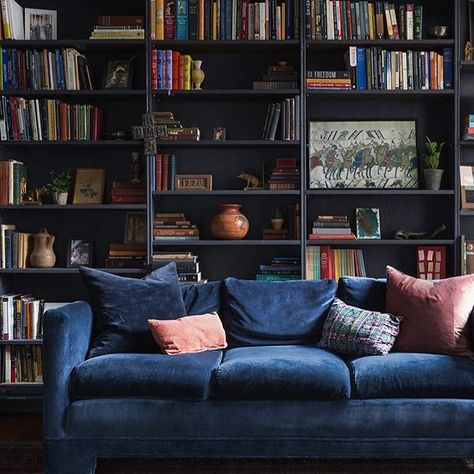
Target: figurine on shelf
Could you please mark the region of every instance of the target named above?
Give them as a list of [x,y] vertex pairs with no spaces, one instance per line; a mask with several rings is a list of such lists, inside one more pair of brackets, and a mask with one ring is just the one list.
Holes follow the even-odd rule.
[[468,41],[465,46],[464,51],[464,60],[467,61],[472,61],[473,59],[473,49],[471,46],[471,45],[470,41]]
[[193,68],[192,69],[192,73],[191,73],[193,85],[193,90],[202,90],[201,85],[205,78],[205,74],[203,70],[201,68],[202,64],[202,60],[194,60],[192,63]]
[[260,180],[255,176],[247,173],[243,171],[236,177],[244,181],[246,181],[246,185],[244,189],[245,190],[255,190],[262,189]]
[[434,239],[440,235],[440,234],[446,230],[446,225],[442,225],[431,232],[413,232],[402,229],[394,233],[394,238],[398,240],[419,239],[424,239],[428,240],[430,239]]
[[44,185],[43,187],[34,189],[29,191],[25,194],[23,199],[22,204],[27,205],[41,205],[43,204],[42,200],[43,196],[47,191],[46,187]]

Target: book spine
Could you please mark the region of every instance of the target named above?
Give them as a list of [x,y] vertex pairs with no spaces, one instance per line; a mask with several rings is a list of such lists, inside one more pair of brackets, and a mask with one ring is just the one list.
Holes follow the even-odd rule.
[[169,165],[169,186],[171,191],[175,191],[175,181],[177,164],[176,161],[176,157],[174,154],[170,156]]
[[166,4],[164,15],[164,40],[172,40],[176,39],[176,0],[165,0]]
[[444,69],[443,73],[444,77],[444,85],[445,89],[453,89],[453,48],[443,48],[443,63]]
[[207,39],[205,37],[205,0],[198,0],[198,39],[201,40]]
[[184,90],[191,90],[191,74],[192,60],[190,55],[184,55]]
[[153,49],[151,55],[151,69],[152,79],[151,84],[152,90],[158,90],[158,51],[157,49]]
[[406,39],[409,40],[413,40],[414,38],[414,4],[407,4],[406,7]]
[[199,23],[198,4],[198,0],[188,0],[188,40],[197,40],[198,38]]
[[156,32],[156,20],[155,22],[156,16],[156,0],[150,0],[150,35],[152,40],[153,40],[157,39]]
[[414,39],[416,40],[420,40],[422,39],[423,27],[423,6],[421,5],[415,5],[414,10]]
[[164,0],[156,0],[156,39],[159,40],[163,40],[165,39],[164,34]]
[[172,53],[172,89],[175,90],[179,90],[179,70],[180,56],[180,52],[174,51]]
[[407,33],[406,12],[406,5],[399,5],[399,13],[398,17],[399,31],[400,39],[404,40],[408,39],[407,37]]
[[173,54],[172,50],[166,50],[165,52],[164,85],[164,89],[172,89],[173,85]]
[[176,6],[177,10],[176,13],[176,40],[188,40],[188,0],[176,0]]
[[356,68],[357,88],[359,90],[363,90],[367,89],[367,78],[366,55],[366,48],[357,48],[357,64]]

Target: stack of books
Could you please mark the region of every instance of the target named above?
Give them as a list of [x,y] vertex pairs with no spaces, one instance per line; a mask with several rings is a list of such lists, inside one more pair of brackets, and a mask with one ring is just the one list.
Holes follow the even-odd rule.
[[21,232],[16,231],[16,226],[12,224],[2,224],[0,227],[0,231],[1,253],[0,257],[1,268],[5,269],[18,268],[28,268],[30,265],[30,258],[33,248],[33,235],[29,233]]
[[144,17],[139,15],[121,16],[117,15],[98,16],[97,24],[91,34],[90,39],[97,40],[103,39],[126,40],[145,39],[144,21]]
[[206,0],[150,0],[150,22],[151,38],[158,40],[272,40],[299,39],[299,2],[290,1],[270,0],[263,2],[251,2],[247,0],[224,0],[220,1]]
[[268,188],[271,190],[295,190],[300,188],[300,170],[297,164],[296,158],[277,158],[275,167],[273,168],[268,180]]
[[172,112],[154,112],[153,115],[154,125],[159,129],[158,136],[158,140],[174,140],[195,141],[199,141],[200,137],[200,130],[196,127],[183,127],[180,121],[175,119]]
[[167,50],[153,49],[151,59],[152,83],[152,89],[155,90],[165,89],[170,90],[192,90],[192,80],[191,76],[192,62],[192,57],[187,54],[183,54],[177,51]]
[[176,156],[173,154],[157,154],[152,160],[151,186],[153,191],[173,191],[175,188],[176,164]]
[[297,74],[294,66],[286,64],[286,62],[282,62],[281,64],[271,65],[267,67],[267,74],[263,76],[262,81],[253,81],[253,89],[258,90],[290,89],[297,89]]
[[2,354],[0,381],[4,384],[33,383],[41,383],[43,379],[43,372],[41,350],[41,346],[37,345],[16,345],[5,345],[1,353]]
[[2,340],[21,340],[30,339],[28,340],[42,339],[43,326],[44,300],[36,299],[30,295],[10,294],[0,296],[1,305],[0,310],[0,332]]
[[469,114],[464,117],[463,122],[463,139],[466,140],[474,140],[474,114]]
[[274,141],[276,138],[284,141],[299,140],[300,120],[300,96],[292,98],[284,99],[283,101],[270,104],[268,108],[263,130],[261,139]]
[[17,205],[22,204],[27,188],[27,166],[22,162],[14,160],[8,160],[6,161],[0,161],[0,205]]
[[40,51],[36,50],[4,49],[0,48],[0,55],[3,67],[0,71],[0,86],[2,90],[18,89],[39,90],[92,90],[92,76],[86,57],[73,48],[58,48],[53,51],[44,49]]
[[263,229],[262,232],[262,239],[265,240],[287,240],[290,238],[288,229]]
[[308,236],[310,240],[352,240],[356,239],[355,235],[351,232],[350,224],[347,216],[325,215],[316,217],[318,218],[313,223],[312,233]]
[[301,263],[299,257],[274,257],[269,264],[264,264],[260,265],[260,270],[256,276],[256,281],[279,281],[296,280],[301,279]]
[[114,181],[112,184],[111,200],[112,204],[143,204],[147,202],[146,187],[144,183],[126,182],[120,182]]
[[309,280],[317,280],[329,278],[338,281],[340,277],[347,276],[366,277],[366,272],[362,250],[358,249],[333,249],[328,246],[308,246],[306,254],[306,278]]
[[405,40],[422,39],[423,23],[423,6],[411,3],[403,4],[396,4],[383,1],[327,0],[317,0],[311,1],[307,0],[306,7],[305,31],[307,39],[320,40],[374,40],[378,39]]
[[177,270],[179,281],[182,283],[194,283],[199,282],[204,283],[208,280],[203,280],[201,276],[201,272],[199,267],[198,256],[190,252],[175,252],[171,253],[167,252],[154,252],[152,259],[153,267],[158,268],[162,267],[172,262],[176,263]]
[[155,217],[153,233],[153,237],[155,241],[168,240],[199,240],[199,229],[187,219],[184,213],[157,213]]
[[2,96],[0,106],[0,137],[2,141],[8,140],[17,141],[41,141],[45,140],[52,141],[68,141],[72,140],[89,141],[95,141],[100,139],[102,133],[103,119],[102,111],[99,107],[91,105],[69,104],[53,99],[33,99],[29,100],[18,97],[8,97]]
[[126,268],[130,269],[137,268],[142,268],[146,266],[146,255],[147,257],[146,245],[142,244],[129,244],[113,243],[109,245],[109,251],[105,263],[105,268],[113,269],[116,268]]
[[347,90],[352,88],[351,74],[346,71],[320,71],[307,71],[306,87],[310,90],[326,89],[343,90]]

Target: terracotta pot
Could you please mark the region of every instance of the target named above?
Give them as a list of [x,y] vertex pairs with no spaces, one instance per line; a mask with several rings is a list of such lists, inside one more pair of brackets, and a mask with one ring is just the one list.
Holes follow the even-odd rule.
[[39,233],[34,235],[34,248],[30,257],[30,263],[32,267],[41,268],[53,268],[56,262],[56,257],[53,248],[55,237],[49,234],[46,228],[41,228]]
[[238,204],[218,204],[220,211],[212,220],[210,226],[212,235],[218,239],[231,240],[236,240],[243,239],[247,234],[249,230],[249,220],[242,214],[240,210],[242,206]]
[[273,229],[276,230],[281,230],[283,229],[284,219],[279,218],[277,219],[271,219],[271,224]]

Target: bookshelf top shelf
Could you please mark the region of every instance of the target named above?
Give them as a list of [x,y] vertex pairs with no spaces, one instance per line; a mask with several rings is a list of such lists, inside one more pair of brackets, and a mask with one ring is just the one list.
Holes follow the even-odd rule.
[[382,47],[393,50],[402,49],[413,49],[420,50],[433,48],[454,47],[455,41],[452,39],[433,39],[411,40],[396,40],[379,39],[375,40],[307,40],[307,50],[333,49],[348,48],[349,46],[370,47]]
[[296,49],[300,44],[300,40],[184,40],[158,40],[152,41],[152,46],[158,49],[172,49],[180,51],[193,52],[211,52],[234,51],[240,51],[250,49],[254,52],[257,51],[271,51],[273,50],[280,51],[284,49]]
[[101,40],[79,39],[60,39],[58,40],[4,40],[0,41],[0,47],[5,48],[28,49],[70,48],[71,47],[86,52],[97,52],[112,51],[118,49],[121,51],[136,51],[145,50],[146,44],[146,40]]
[[90,90],[29,90],[21,89],[19,90],[4,90],[0,91],[0,95],[27,98],[40,98],[44,97],[53,98],[117,98],[121,99],[128,98],[145,98],[146,94],[146,89],[112,89]]
[[27,340],[29,339],[14,339],[12,340],[0,340],[0,346],[11,345],[30,345],[28,346],[35,345],[42,345],[44,340],[40,339],[33,339]]
[[231,190],[223,190],[201,191],[182,191],[157,191],[152,194],[155,196],[165,196],[169,195],[176,196],[223,196],[227,195],[246,196],[272,196],[293,195],[300,196],[300,190]]
[[55,211],[59,210],[64,211],[87,210],[101,211],[120,210],[146,210],[146,204],[116,204],[82,205],[78,204],[62,205],[49,204],[35,205],[27,205],[0,205],[0,210],[25,211],[46,211],[51,210]]

